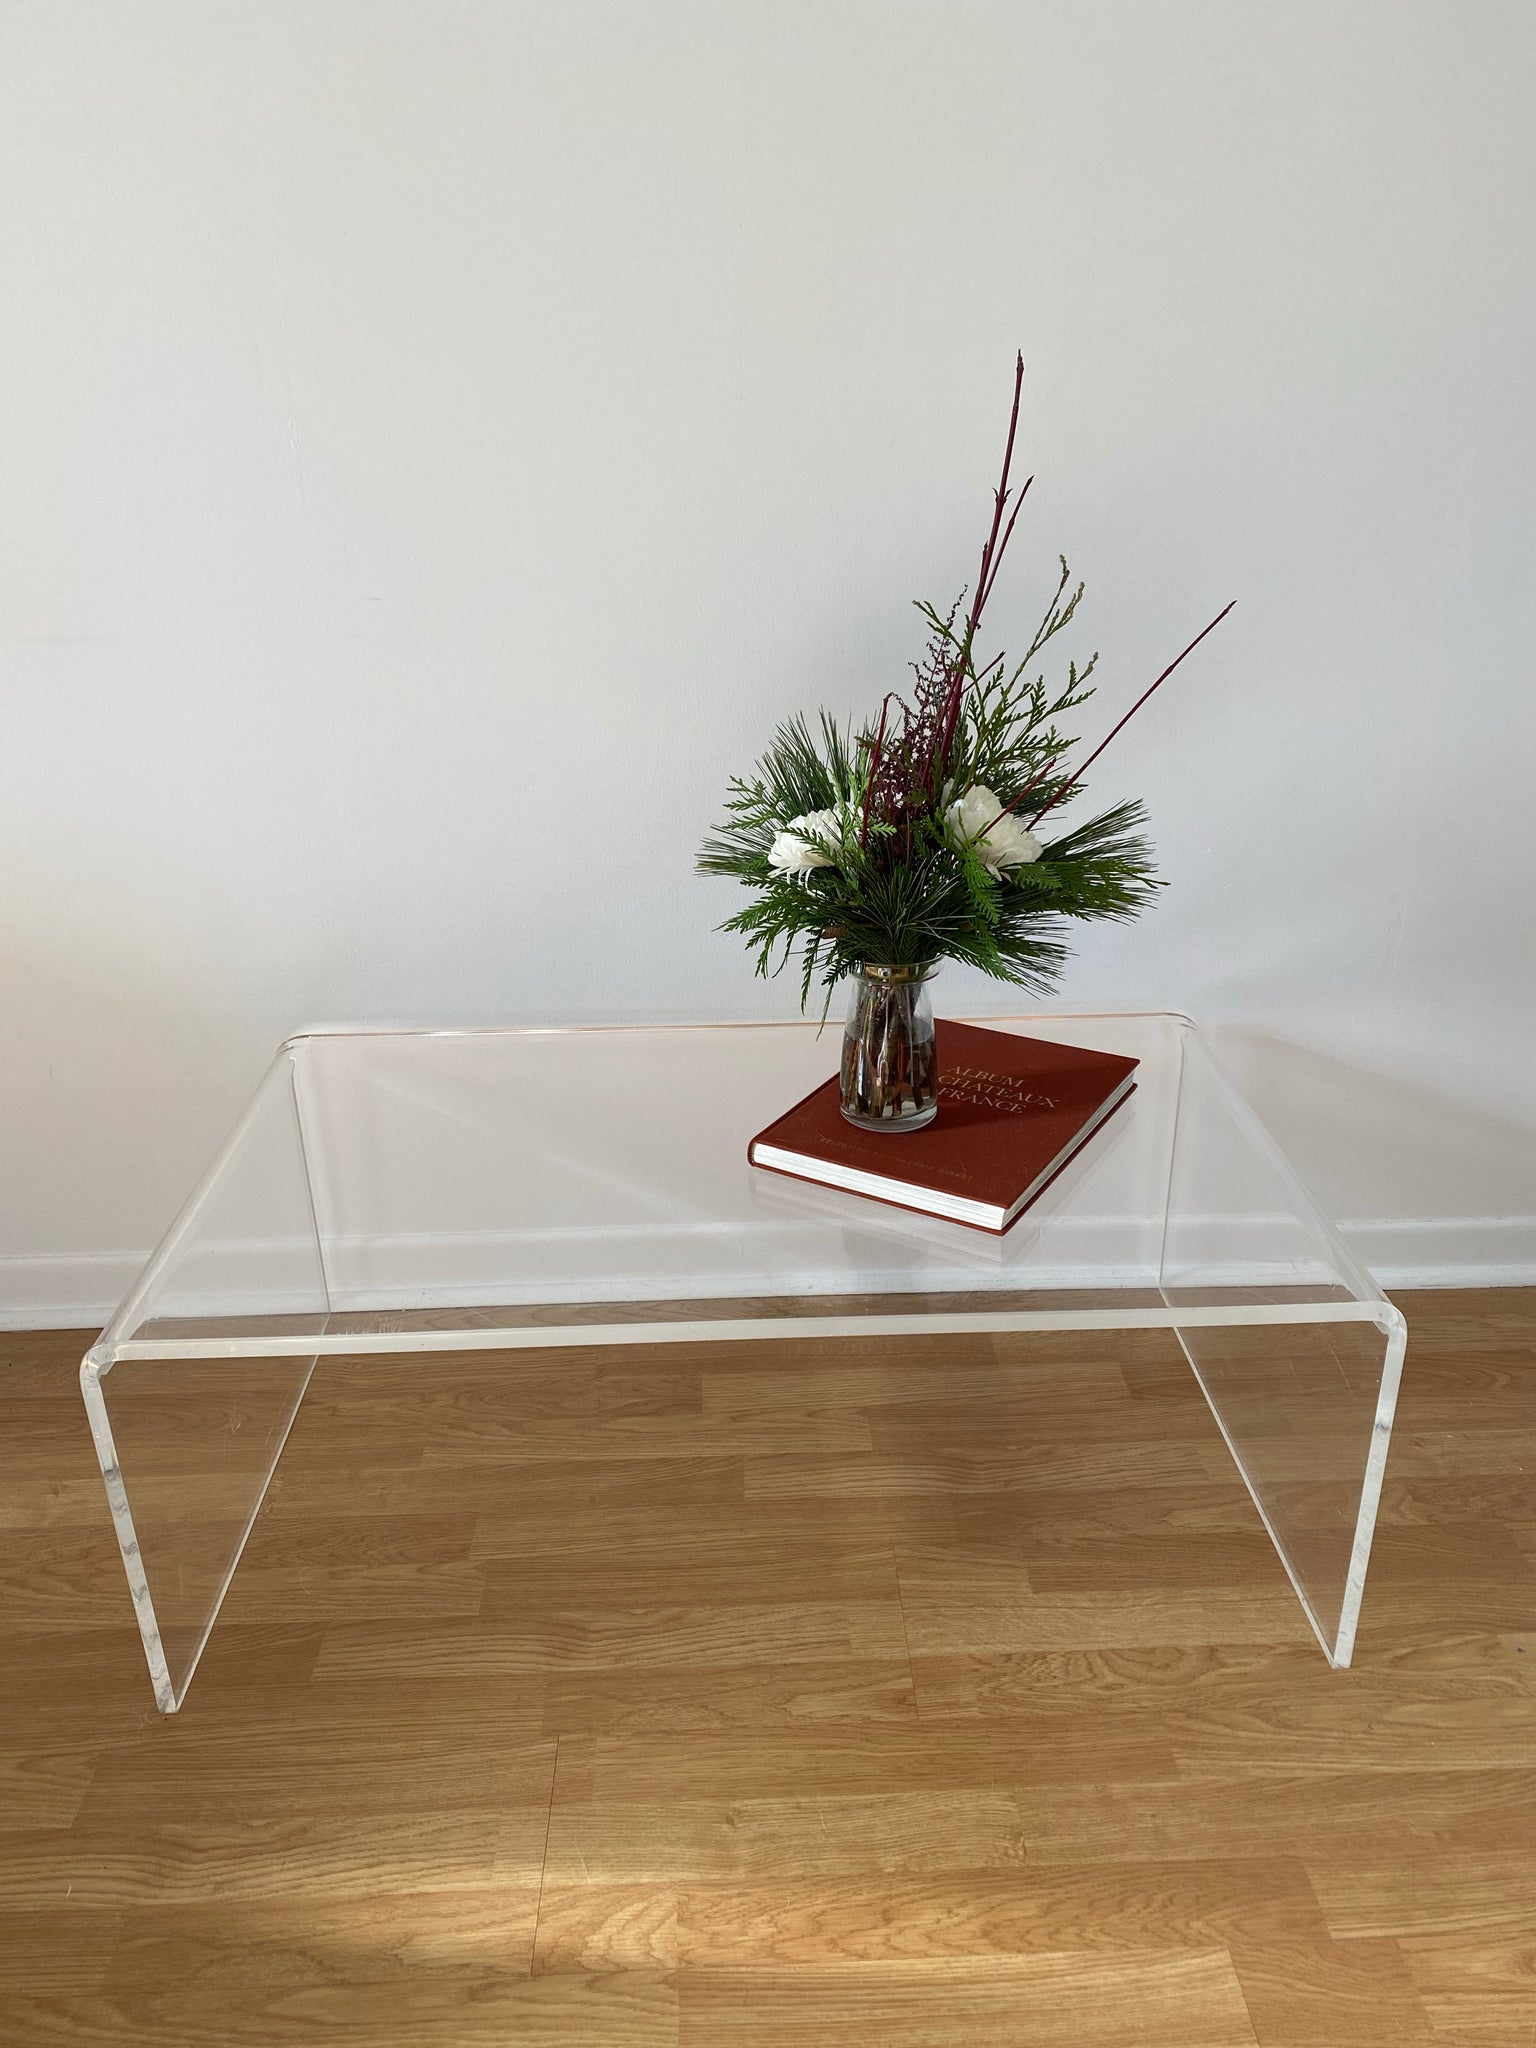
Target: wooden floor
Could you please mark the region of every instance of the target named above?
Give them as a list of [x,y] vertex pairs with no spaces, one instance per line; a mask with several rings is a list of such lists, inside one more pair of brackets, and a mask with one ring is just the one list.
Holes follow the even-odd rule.
[[0,1340],[0,2043],[128,2048],[549,2048],[1010,2048],[1407,2048],[1531,2048],[1536,2041],[1536,1291],[1406,1298],[1413,1337],[1355,1668],[1327,1669],[1187,1372],[1161,1334],[750,1345],[323,1364],[183,1713],[154,1713],[75,1382],[78,1334]]

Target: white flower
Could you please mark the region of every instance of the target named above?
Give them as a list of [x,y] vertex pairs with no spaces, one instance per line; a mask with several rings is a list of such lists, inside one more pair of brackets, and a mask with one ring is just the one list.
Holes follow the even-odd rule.
[[1004,870],[1037,861],[1043,849],[1041,843],[1012,813],[1007,811],[993,792],[978,784],[949,806],[944,815],[945,828],[953,844],[969,843],[994,876],[1000,876]]
[[841,835],[837,813],[831,809],[802,815],[789,821],[789,826],[778,831],[768,855],[769,863],[779,871],[806,876],[811,870],[835,865],[835,860],[827,848],[837,844]]
[[789,821],[788,831],[824,845],[836,845],[841,837],[841,826],[838,812],[832,808],[802,815]]

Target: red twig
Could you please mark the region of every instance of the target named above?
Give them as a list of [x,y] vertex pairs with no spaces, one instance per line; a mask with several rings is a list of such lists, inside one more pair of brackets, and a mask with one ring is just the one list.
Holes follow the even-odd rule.
[[1000,672],[1006,661],[1006,651],[1001,651],[981,669],[976,671],[973,678],[975,686],[979,688],[986,683],[994,670]]
[[1024,798],[1046,778],[1060,757],[1050,758],[1045,765],[1017,794],[1010,802],[1004,805],[978,836],[984,837],[1001,818],[1017,808]]
[[1032,474],[1020,489],[1007,525],[998,547],[995,559],[991,565],[987,584],[982,596],[983,604],[989,598],[1020,509],[1034,480]]
[[996,546],[1008,497],[1008,481],[1018,422],[1024,373],[1024,361],[1021,351],[1017,353],[1015,383],[1008,433],[999,484],[995,493],[995,506],[992,526],[982,551],[975,595],[968,620],[964,640],[967,652],[972,641],[989,589],[989,571],[1000,565],[1002,550]]
[[1027,823],[1030,829],[1063,798],[1147,700],[1206,636],[1226,617],[1235,604],[1234,599],[1202,630],[1136,701],[1100,744],[1056,793]]
[[1034,477],[1029,478],[1019,494],[1005,531],[1002,522],[1010,498],[1009,481],[1020,409],[1025,366],[1021,350],[1016,357],[1015,381],[1009,425],[999,483],[995,491],[993,521],[982,550],[975,591],[955,660],[955,666],[948,690],[937,744],[929,771],[929,788],[932,795],[941,769],[947,766],[966,686],[969,661],[981,615],[992,588],[1020,508]]
[[875,779],[880,763],[889,705],[891,696],[889,692],[882,702],[880,722],[872,747],[866,782],[866,791],[862,808],[860,844],[862,850],[866,847],[870,805]]

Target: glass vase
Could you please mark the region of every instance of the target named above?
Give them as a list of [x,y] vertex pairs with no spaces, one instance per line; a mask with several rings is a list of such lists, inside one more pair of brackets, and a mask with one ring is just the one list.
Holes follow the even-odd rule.
[[842,1116],[861,1128],[896,1134],[918,1130],[931,1123],[938,1111],[939,1083],[932,1010],[928,986],[938,969],[934,963],[893,966],[864,963],[853,979],[843,1042],[840,1082]]

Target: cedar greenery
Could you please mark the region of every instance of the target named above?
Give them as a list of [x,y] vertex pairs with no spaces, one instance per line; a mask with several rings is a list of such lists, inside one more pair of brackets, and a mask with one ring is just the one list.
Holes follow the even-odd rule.
[[[1008,485],[1024,370],[1019,356],[1008,439],[989,532],[966,614],[918,602],[930,636],[909,697],[887,695],[876,721],[852,732],[823,712],[814,731],[802,715],[782,723],[754,773],[730,782],[724,821],[706,840],[697,862],[701,873],[734,877],[755,899],[720,928],[744,935],[760,975],[778,973],[800,945],[802,1007],[819,975],[827,996],[863,962],[915,966],[950,957],[1033,992],[1049,991],[1065,965],[1070,919],[1132,919],[1158,890],[1140,802],[1122,802],[1045,845],[1018,831],[1014,814],[1027,811],[1029,827],[1083,791],[1081,775],[1108,740],[1072,773],[1063,764],[1074,745],[1055,722],[1089,700],[1096,655],[1052,693],[1033,664],[1075,617],[1084,593],[1061,558],[1059,580],[1026,652],[1012,667],[1002,653],[977,666],[976,632],[1029,482],[1014,494]],[[977,791],[996,799],[996,815],[966,827],[957,822],[960,800]],[[1222,612],[1134,704],[1110,739],[1226,612]],[[1001,854],[989,835],[1006,818],[1005,837],[1026,850]]]

